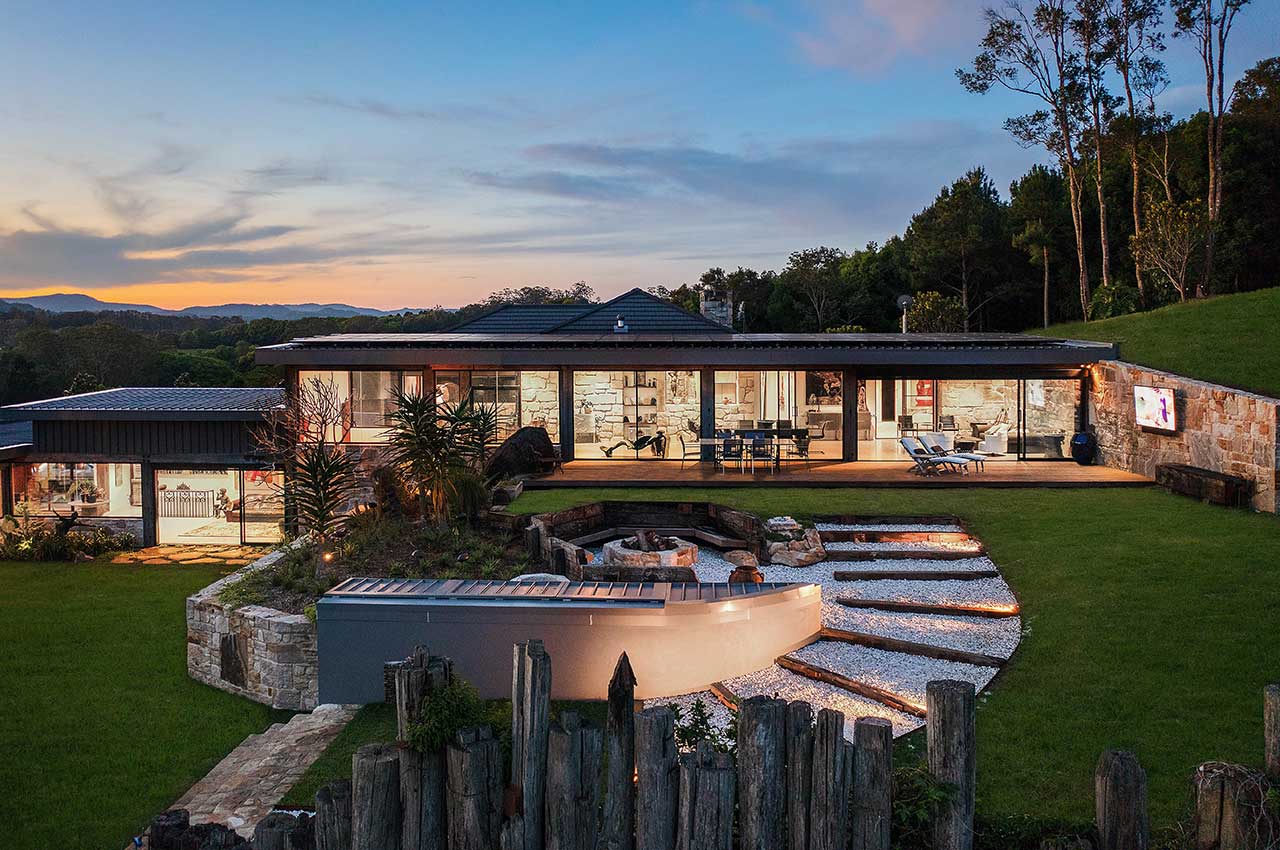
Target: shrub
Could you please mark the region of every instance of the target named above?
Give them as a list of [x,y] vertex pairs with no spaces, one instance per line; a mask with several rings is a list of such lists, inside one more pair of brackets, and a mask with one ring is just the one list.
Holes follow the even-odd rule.
[[22,511],[16,517],[6,516],[0,526],[0,559],[19,561],[65,561],[91,559],[110,552],[136,548],[136,538],[130,533],[116,533],[106,528],[83,528],[63,533],[31,513]]
[[469,682],[455,677],[442,688],[430,691],[421,706],[418,721],[410,725],[407,731],[408,743],[415,749],[422,752],[433,752],[447,745],[459,730],[472,726],[485,724],[489,719],[488,705]]
[[721,752],[733,752],[736,746],[735,733],[737,724],[735,715],[726,729],[722,731],[712,723],[710,713],[704,701],[700,697],[693,702],[687,716],[679,704],[673,703],[668,704],[675,716],[675,735],[678,747],[682,750],[693,750],[701,740],[708,740],[714,749]]

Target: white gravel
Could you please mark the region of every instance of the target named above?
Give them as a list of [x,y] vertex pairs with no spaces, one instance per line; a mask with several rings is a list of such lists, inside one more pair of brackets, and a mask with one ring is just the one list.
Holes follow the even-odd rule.
[[711,724],[716,728],[722,730],[727,729],[732,721],[732,717],[728,709],[709,690],[705,690],[675,696],[654,698],[645,700],[643,704],[644,708],[663,707],[674,703],[679,707],[684,717],[688,718],[696,701],[701,700],[707,709]]
[[863,580],[839,583],[835,590],[838,596],[865,599],[876,599],[933,604],[952,604],[989,606],[1016,605],[1016,598],[1002,578],[983,578],[967,580],[915,580],[897,579]]
[[887,612],[868,609],[855,609],[823,600],[823,623],[828,627],[866,633],[937,646],[975,652],[1001,658],[1009,658],[1021,639],[1021,617],[1011,617],[999,619],[941,615]]
[[835,641],[819,641],[792,652],[791,656],[805,662],[896,694],[923,708],[926,703],[926,688],[929,681],[947,679],[973,682],[979,691],[988,684],[998,671],[994,668],[936,659],[909,654],[882,650]]
[[[994,570],[995,566],[989,558],[984,556],[954,560],[942,561],[935,559],[882,559],[867,561],[828,562],[834,571],[849,572],[875,572],[884,571],[907,572],[933,572],[944,571],[949,572]],[[844,585],[844,581],[836,584],[837,589]]]
[[857,524],[825,523],[819,522],[814,525],[820,531],[886,531],[890,532],[901,531],[936,532],[963,532],[964,528],[953,524],[921,524],[901,523],[879,524]]
[[891,551],[910,551],[921,550],[933,552],[978,552],[982,547],[977,541],[967,542],[929,542],[925,541],[889,542],[832,541],[823,544],[827,550],[838,551],[853,551],[868,550]]
[[845,738],[852,740],[854,721],[859,717],[870,716],[883,718],[892,722],[895,737],[923,726],[923,719],[897,711],[877,702],[851,693],[831,685],[794,674],[773,664],[768,668],[724,681],[725,685],[742,700],[755,695],[775,696],[789,701],[802,700],[811,703],[815,709],[829,708],[843,712],[845,716]]

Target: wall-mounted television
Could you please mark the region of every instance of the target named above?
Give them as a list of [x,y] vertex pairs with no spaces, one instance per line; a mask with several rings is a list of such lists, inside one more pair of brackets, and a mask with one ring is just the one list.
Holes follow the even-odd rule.
[[1136,423],[1141,429],[1173,434],[1177,429],[1174,391],[1169,387],[1134,386],[1135,417]]

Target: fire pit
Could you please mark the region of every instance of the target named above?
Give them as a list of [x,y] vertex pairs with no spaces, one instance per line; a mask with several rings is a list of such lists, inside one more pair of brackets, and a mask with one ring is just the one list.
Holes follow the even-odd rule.
[[603,545],[602,560],[604,565],[611,566],[646,568],[651,567],[691,567],[696,563],[698,551],[697,545],[677,537],[660,535],[652,531],[642,531],[631,537],[607,542]]

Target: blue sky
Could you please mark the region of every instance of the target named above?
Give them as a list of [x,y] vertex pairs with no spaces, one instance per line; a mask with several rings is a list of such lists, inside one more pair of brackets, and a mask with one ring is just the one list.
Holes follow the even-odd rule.
[[[679,285],[712,265],[780,268],[790,250],[825,244],[851,249],[898,232],[945,182],[982,163],[1002,188],[1042,156],[1019,148],[999,129],[1002,119],[1031,105],[1009,94],[968,95],[952,73],[976,52],[983,3],[960,0],[815,0],[801,3],[495,4],[244,4],[5,4],[1,31],[0,144],[0,294],[70,291],[171,306],[232,301],[341,301],[381,307],[462,305],[500,287],[587,281],[605,296],[635,285]],[[1280,2],[1257,0],[1242,15],[1228,55],[1231,77],[1280,49]],[[1181,115],[1200,107],[1199,61],[1189,44],[1174,40],[1165,54],[1174,80],[1163,105]]]

